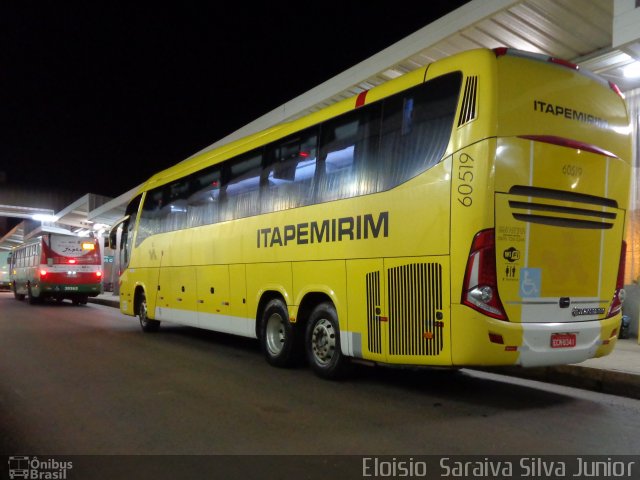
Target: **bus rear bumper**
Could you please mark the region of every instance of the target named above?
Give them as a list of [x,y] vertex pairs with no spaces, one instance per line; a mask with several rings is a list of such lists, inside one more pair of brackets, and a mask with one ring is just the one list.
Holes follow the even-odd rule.
[[92,297],[99,295],[101,292],[101,286],[100,282],[95,284],[90,284],[74,285],[56,284],[54,285],[40,284],[38,289],[41,296],[42,295],[57,297],[69,297],[80,294]]
[[[535,367],[579,363],[591,358],[603,356],[611,352],[615,345],[617,338],[618,327],[620,323],[620,315],[608,319],[592,321],[567,323],[531,324],[523,324],[523,343],[519,348],[520,357],[517,364],[527,367]],[[553,338],[569,339],[565,347],[562,341],[554,342]]]
[[462,305],[452,305],[452,364],[458,366],[496,366],[519,365],[525,367],[534,367],[578,363],[591,358],[607,355],[614,348],[621,319],[620,314],[608,319],[580,322],[554,323],[522,323],[498,320],[483,316]]

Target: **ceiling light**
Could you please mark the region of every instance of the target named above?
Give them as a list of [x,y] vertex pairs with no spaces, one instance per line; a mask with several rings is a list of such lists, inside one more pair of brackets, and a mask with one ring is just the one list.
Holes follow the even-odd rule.
[[636,61],[634,61],[634,62],[628,65],[623,68],[623,73],[625,78],[640,78],[640,62]]
[[55,222],[59,219],[54,215],[42,214],[33,214],[32,217],[33,220],[43,222]]

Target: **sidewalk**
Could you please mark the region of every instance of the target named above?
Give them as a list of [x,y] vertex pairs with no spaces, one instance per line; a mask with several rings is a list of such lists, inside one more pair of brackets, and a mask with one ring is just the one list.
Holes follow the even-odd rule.
[[[483,370],[494,373],[503,374],[590,390],[605,393],[640,399],[640,345],[637,338],[619,339],[614,350],[611,354],[604,357],[588,360],[579,364],[549,367],[530,368],[526,369],[518,367],[497,367]],[[88,300],[91,302],[119,308],[119,297],[107,292]]]

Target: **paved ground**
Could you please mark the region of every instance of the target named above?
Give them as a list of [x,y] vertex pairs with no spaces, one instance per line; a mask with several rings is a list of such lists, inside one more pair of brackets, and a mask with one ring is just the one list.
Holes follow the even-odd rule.
[[[603,393],[625,396],[636,399],[640,399],[640,345],[637,338],[619,340],[613,353],[604,357],[588,360],[579,364],[555,367],[527,369],[517,368],[506,368],[488,369],[487,371],[563,385],[581,388]],[[112,307],[119,308],[119,297],[109,293],[105,293],[91,301]]]
[[347,454],[540,453],[640,453],[636,432],[640,431],[640,401],[475,371],[446,372],[416,371],[362,367],[344,383],[319,380],[308,368],[285,370],[271,367],[263,360],[256,341],[184,327],[164,325],[158,334],[143,334],[134,318],[121,315],[118,310],[93,304],[83,307],[64,305],[31,306],[0,294],[0,408],[3,452],[80,454]]

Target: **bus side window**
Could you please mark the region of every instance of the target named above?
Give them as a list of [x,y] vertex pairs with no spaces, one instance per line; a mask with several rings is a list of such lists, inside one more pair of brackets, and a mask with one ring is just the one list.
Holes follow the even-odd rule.
[[160,216],[162,225],[161,228],[163,232],[174,231],[186,228],[187,224],[187,202],[189,184],[185,179],[163,187],[163,205],[161,209]]
[[320,165],[318,169],[317,196],[316,201],[321,202],[371,193],[375,192],[377,176],[377,156],[378,130],[380,111],[378,105],[373,104],[356,110],[328,122],[322,125]]
[[462,76],[460,72],[454,72],[434,79],[410,89],[403,93],[384,100],[380,153],[383,162],[379,190],[386,190],[402,183],[437,164],[442,158],[450,138],[461,85]]
[[[163,193],[161,188],[157,188],[146,192],[140,217],[138,231],[136,239],[136,246],[140,245],[147,237],[156,234],[161,233],[161,226],[160,211],[163,206]],[[135,218],[128,223],[132,225],[135,219]]]
[[187,221],[188,227],[193,227],[215,223],[219,221],[219,207],[221,180],[221,169],[217,166],[196,173],[189,178],[190,188],[189,187],[190,194],[187,200]]
[[259,199],[260,187],[260,181],[262,170],[262,155],[261,151],[255,151],[241,156],[230,163],[227,167],[227,174],[228,182],[223,184],[221,196],[221,212],[220,221],[229,220],[251,216],[260,213],[260,203]]
[[268,152],[268,163],[263,172],[263,183],[260,200],[263,213],[288,209],[306,205],[312,203],[313,197],[312,184],[316,169],[317,145],[318,137],[315,128],[273,145]]

